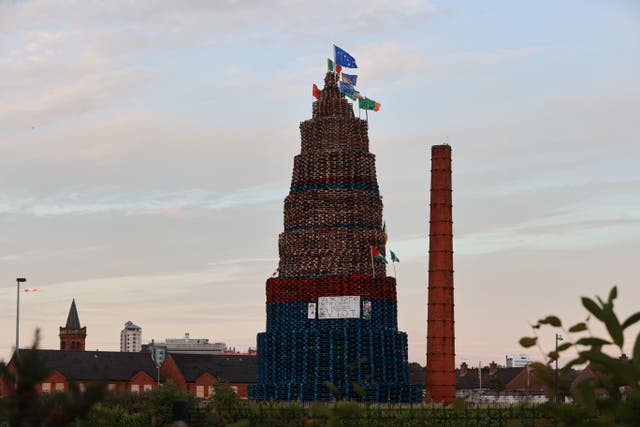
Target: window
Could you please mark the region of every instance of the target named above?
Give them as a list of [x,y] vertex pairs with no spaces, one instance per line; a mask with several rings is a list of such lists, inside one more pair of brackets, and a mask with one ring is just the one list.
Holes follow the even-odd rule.
[[208,387],[208,396],[210,396],[210,397],[215,395],[215,388],[211,385],[209,386]]
[[149,391],[153,389],[153,386],[150,384],[146,384],[144,385],[143,386],[143,391]]
[[55,383],[55,391],[64,391],[64,383]]
[[108,386],[108,391],[111,391],[116,390],[116,384],[112,383],[109,383]]
[[238,387],[236,386],[231,386],[231,389],[236,393],[234,394],[238,394]]
[[202,385],[197,385],[196,388],[196,397],[200,398],[204,398],[204,386]]
[[140,386],[137,384],[131,384],[131,392],[139,392],[140,390]]
[[42,383],[42,393],[51,393],[51,383],[45,382],[47,383]]
[[79,390],[82,392],[86,391],[86,384],[84,383],[80,383],[78,384],[79,386]]

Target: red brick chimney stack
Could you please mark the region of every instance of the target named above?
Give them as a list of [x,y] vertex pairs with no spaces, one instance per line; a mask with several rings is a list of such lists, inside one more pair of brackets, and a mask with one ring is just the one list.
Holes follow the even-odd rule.
[[453,273],[452,201],[451,160],[451,147],[447,145],[432,146],[432,158],[430,207],[429,258],[428,293],[427,344],[426,378],[425,387],[434,402],[449,404],[455,399],[455,367]]

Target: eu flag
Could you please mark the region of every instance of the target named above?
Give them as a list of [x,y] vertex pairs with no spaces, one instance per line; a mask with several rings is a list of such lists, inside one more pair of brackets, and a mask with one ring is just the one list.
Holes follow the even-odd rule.
[[352,56],[342,49],[335,45],[334,44],[335,60],[336,64],[344,67],[351,68],[358,68],[355,60]]

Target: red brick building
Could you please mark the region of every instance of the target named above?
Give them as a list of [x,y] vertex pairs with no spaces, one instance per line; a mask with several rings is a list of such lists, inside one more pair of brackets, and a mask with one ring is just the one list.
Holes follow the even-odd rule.
[[[158,385],[158,370],[148,353],[136,353],[89,351],[71,351],[20,349],[20,358],[36,356],[50,375],[37,386],[37,391],[49,393],[68,390],[70,380],[74,379],[82,390],[89,382],[105,381],[109,390],[140,392],[155,389]],[[4,397],[7,393],[12,384],[3,384],[0,388]],[[15,353],[8,365],[11,371],[14,366]],[[164,382],[164,377],[160,374],[160,382]]]
[[207,398],[212,394],[212,384],[218,380],[226,381],[242,399],[246,399],[248,385],[256,383],[257,369],[257,359],[255,355],[227,354],[216,355],[206,354],[191,354],[169,353],[161,368],[161,372],[164,377],[172,380],[180,387],[196,397]]

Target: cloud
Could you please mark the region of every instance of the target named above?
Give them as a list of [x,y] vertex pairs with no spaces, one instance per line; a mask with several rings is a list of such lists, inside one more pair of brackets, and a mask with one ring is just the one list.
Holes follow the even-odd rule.
[[548,48],[536,46],[529,46],[512,49],[503,49],[492,52],[479,53],[473,52],[474,53],[467,52],[454,54],[448,59],[454,64],[462,68],[465,72],[474,73],[484,71],[488,69],[492,69],[500,65],[545,52]]
[[[169,43],[187,43],[196,38],[233,37],[251,38],[271,33],[295,43],[304,43],[311,35],[345,33],[365,38],[371,35],[372,27],[379,31],[417,26],[437,17],[451,13],[451,8],[428,2],[413,0],[390,1],[386,0],[365,0],[350,3],[349,14],[335,13],[344,8],[344,3],[338,0],[331,0],[319,5],[314,3],[283,0],[265,2],[257,0],[240,2],[225,0],[214,2],[198,1],[185,4],[180,1],[153,1],[129,4],[125,7],[119,2],[81,1],[71,2],[56,0],[24,2],[4,7],[7,18],[4,33],[5,37],[18,29],[59,27],[61,23],[73,28],[124,28],[133,38],[133,46],[141,39],[137,36],[149,35],[145,40],[154,40],[154,45],[165,45]],[[67,13],[71,7],[75,13]],[[106,45],[114,42],[112,38]]]
[[[123,111],[94,121],[48,132],[32,131],[0,140],[0,146],[6,155],[0,157],[0,186],[15,184],[37,192],[49,189],[59,192],[60,188],[74,187],[79,183],[101,187],[135,187],[139,190],[152,191],[160,187],[168,191],[190,190],[204,187],[222,193],[259,186],[277,180],[281,184],[290,180],[291,158],[298,143],[295,134],[265,127],[235,128],[212,128],[198,129],[173,115],[139,111]],[[48,180],[41,180],[42,175],[48,176]],[[242,197],[244,193],[240,192],[236,197]]]
[[36,91],[18,95],[8,99],[5,98],[0,106],[0,123],[5,129],[16,128],[31,128],[44,126],[54,121],[80,116],[105,107],[116,100],[121,100],[123,96],[129,93],[145,79],[141,76],[134,76],[127,72],[122,71],[105,74],[83,76],[79,80],[42,91]]
[[112,214],[125,215],[158,215],[173,218],[184,216],[188,210],[221,210],[272,202],[283,198],[283,189],[264,186],[240,189],[226,193],[200,189],[183,190],[172,192],[157,190],[146,192],[135,192],[127,188],[92,188],[80,187],[75,189],[42,195],[25,193],[19,194],[4,193],[0,197],[0,215],[23,215],[37,217],[55,216]]
[[386,41],[381,43],[371,44],[364,47],[362,56],[358,58],[360,66],[360,79],[371,85],[383,82],[386,84],[406,86],[418,79],[436,79],[440,76],[439,66],[433,59],[429,59],[428,55],[420,45]]

